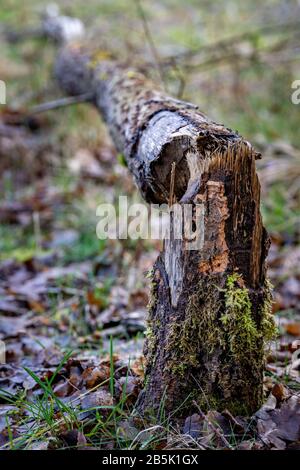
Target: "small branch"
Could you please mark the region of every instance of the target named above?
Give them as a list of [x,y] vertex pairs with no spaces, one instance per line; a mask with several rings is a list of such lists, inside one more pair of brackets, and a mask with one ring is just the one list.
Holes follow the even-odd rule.
[[250,41],[258,35],[265,35],[265,36],[279,33],[292,32],[298,33],[300,25],[299,20],[294,22],[291,22],[276,24],[263,25],[251,31],[247,31],[237,35],[231,37],[227,39],[222,39],[218,41],[211,44],[202,45],[200,49],[189,50],[175,56],[170,56],[164,60],[164,65],[168,65],[173,66],[173,61],[180,61],[185,59],[189,59],[203,53],[212,53],[219,49],[223,50],[245,41]]
[[166,82],[163,68],[158,51],[155,45],[150,28],[149,27],[147,19],[143,8],[140,0],[134,0],[136,5],[137,11],[142,23],[145,36],[152,54],[156,67],[159,77],[164,87],[165,91],[167,91]]
[[[203,60],[198,62],[184,63],[182,65],[187,72],[192,72],[195,70],[206,70],[215,67],[221,66],[225,64],[238,62],[247,65],[259,61],[264,64],[270,58],[275,57],[278,52],[282,52],[282,50],[287,49],[289,45],[287,41],[280,41],[274,45],[258,48],[254,47],[252,52],[248,55],[241,54],[238,49],[233,46],[223,51],[221,50],[217,50],[209,56],[204,56]],[[290,58],[293,60],[299,60],[297,56]],[[171,64],[167,65],[171,67]]]
[[93,98],[94,94],[92,93],[86,93],[76,96],[64,97],[59,99],[44,103],[34,106],[29,110],[29,116],[33,115],[68,106],[75,104],[86,102],[91,102]]
[[13,44],[27,39],[31,39],[40,38],[44,37],[44,32],[42,27],[38,27],[34,28],[29,28],[21,30],[15,31],[17,30],[11,30],[5,29],[2,33],[6,41]]
[[179,63],[178,63],[174,60],[172,65],[171,65],[173,69],[175,75],[178,80],[178,90],[176,94],[177,99],[182,99],[186,85],[186,78],[185,74],[182,69]]

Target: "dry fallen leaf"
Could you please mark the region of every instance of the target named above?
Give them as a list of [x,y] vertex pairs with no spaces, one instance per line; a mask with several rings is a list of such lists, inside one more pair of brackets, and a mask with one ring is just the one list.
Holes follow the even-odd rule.
[[271,392],[279,402],[285,400],[289,395],[288,390],[284,387],[282,383],[278,383],[274,385]]
[[300,323],[294,322],[289,322],[284,325],[284,327],[287,333],[294,336],[300,336]]
[[5,338],[18,335],[20,333],[24,331],[26,326],[26,321],[25,317],[14,317],[2,316],[4,317],[0,317],[0,338]]
[[271,394],[268,401],[271,406],[264,405],[256,414],[258,418],[257,427],[258,433],[260,438],[267,446],[282,450],[285,449],[288,442],[298,441],[300,438],[300,397],[295,395],[291,397],[282,404],[280,408],[276,408],[273,406],[276,399],[273,394]]
[[140,380],[135,377],[130,376],[126,377],[120,377],[120,379],[116,381],[116,382],[115,386],[121,397],[121,393],[126,399],[126,402],[129,403],[129,402],[133,403],[136,399],[141,389],[141,384]]
[[54,394],[58,397],[63,398],[67,396],[72,392],[72,388],[70,384],[66,381],[63,381],[55,386],[53,390]]
[[145,368],[145,360],[144,356],[141,356],[133,362],[131,366],[131,370],[135,373],[134,374],[142,378],[144,378]]
[[203,427],[203,418],[198,414],[194,414],[186,418],[183,429],[183,433],[189,435],[195,439],[197,439],[201,434]]
[[72,429],[65,432],[62,432],[59,436],[68,446],[73,447],[77,447],[81,449],[85,446],[87,442],[85,437],[83,433],[82,433],[76,429]]
[[107,366],[102,364],[97,367],[89,367],[84,370],[82,374],[82,378],[86,384],[87,388],[92,388],[108,379],[110,376],[110,368]]
[[81,403],[81,407],[84,413],[80,413],[80,418],[83,419],[91,414],[93,414],[97,408],[101,407],[101,413],[105,414],[107,410],[104,408],[113,406],[113,398],[111,394],[107,390],[103,389],[99,389],[94,392],[89,393],[82,398]]

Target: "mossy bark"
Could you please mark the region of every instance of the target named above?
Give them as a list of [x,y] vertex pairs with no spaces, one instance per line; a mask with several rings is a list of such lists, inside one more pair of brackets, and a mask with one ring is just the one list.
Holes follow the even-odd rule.
[[[170,198],[180,205],[192,204],[194,221],[201,207],[203,215],[204,228],[201,248],[187,249],[187,240],[167,239],[153,269],[152,290],[145,347],[146,365],[146,378],[145,387],[138,401],[137,408],[142,413],[155,413],[163,408],[166,414],[189,407],[194,399],[203,407],[227,408],[235,412],[250,413],[258,409],[262,402],[265,334],[273,329],[269,314],[270,296],[266,280],[265,260],[269,243],[260,215],[260,188],[255,169],[255,159],[259,155],[238,134],[208,118],[193,105],[167,97],[140,74],[119,64],[103,60],[100,53],[91,54],[77,46],[69,46],[60,53],[55,70],[61,87],[68,93],[74,95],[89,92],[93,94],[92,102],[102,114],[118,150],[122,152],[144,198],[149,202],[170,203]],[[175,176],[172,181],[172,170],[175,164]]]

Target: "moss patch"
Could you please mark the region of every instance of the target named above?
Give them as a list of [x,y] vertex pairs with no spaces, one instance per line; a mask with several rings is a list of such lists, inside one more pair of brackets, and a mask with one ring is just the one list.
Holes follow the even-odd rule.
[[[247,288],[241,275],[236,272],[227,277],[225,284],[222,276],[212,276],[201,279],[194,294],[190,295],[185,312],[185,318],[181,321],[174,322],[167,333],[164,347],[167,353],[168,358],[166,366],[173,376],[186,381],[187,394],[191,393],[191,397],[197,401],[203,409],[212,407],[219,410],[226,408],[238,414],[246,414],[255,411],[261,404],[263,397],[263,389],[262,384],[264,364],[264,351],[266,343],[274,337],[276,330],[271,312],[272,299],[270,282],[266,281],[263,292],[250,292]],[[152,318],[152,328],[148,331],[149,342],[152,346],[152,359],[157,346],[155,341],[157,328]],[[196,386],[197,381],[201,386],[201,390]]]
[[275,339],[278,335],[278,329],[276,326],[272,312],[273,297],[272,295],[273,287],[271,283],[268,278],[265,280],[264,291],[264,301],[260,312],[261,314],[261,334],[263,338],[265,343],[267,343]]
[[257,348],[257,343],[260,336],[256,323],[252,316],[252,307],[248,291],[244,286],[242,277],[236,273],[235,273],[227,277],[225,293],[225,313],[221,316],[221,320],[227,339],[227,344],[229,345],[229,349],[237,362],[241,362],[248,361],[250,357]]
[[260,321],[254,319],[248,289],[244,286],[244,282],[241,275],[235,273],[227,277],[225,293],[225,313],[221,318],[222,323],[227,334],[231,351],[238,360],[243,360],[243,357],[251,355],[257,348],[258,341],[261,340],[265,344],[276,337],[277,331],[272,314],[272,286],[268,279],[265,281],[264,290],[264,300],[262,306],[259,310]]
[[170,358],[167,366],[174,374],[185,375],[188,369],[199,367],[199,354],[208,353],[212,352],[219,342],[219,337],[216,335],[219,329],[217,316],[220,308],[220,304],[218,288],[214,282],[214,277],[209,281],[205,280],[205,285],[200,282],[195,293],[190,296],[186,310],[185,320],[174,323],[167,336],[165,348],[170,353]]

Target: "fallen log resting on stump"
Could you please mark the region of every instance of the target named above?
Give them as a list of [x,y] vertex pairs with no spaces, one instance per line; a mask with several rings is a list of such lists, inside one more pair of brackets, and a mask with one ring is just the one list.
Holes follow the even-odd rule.
[[249,144],[233,131],[212,121],[191,104],[170,98],[159,91],[142,75],[121,65],[102,59],[102,53],[90,53],[77,46],[68,46],[61,51],[55,66],[55,74],[62,89],[70,95],[93,94],[92,102],[103,116],[117,149],[124,154],[129,168],[145,200],[150,203],[170,203],[170,185],[172,189],[171,199],[180,205],[192,203],[194,222],[200,207],[205,218],[201,249],[189,249],[187,240],[168,239],[164,243],[164,248],[152,270],[152,287],[145,347],[146,367],[145,387],[138,400],[137,409],[142,413],[155,413],[163,408],[166,414],[189,407],[194,400],[201,408],[228,409],[236,413],[251,413],[260,407],[263,395],[264,347],[275,331],[270,311],[271,301],[270,287],[266,279],[265,258],[270,244],[260,216],[260,187],[255,168],[255,159],[258,155]]

